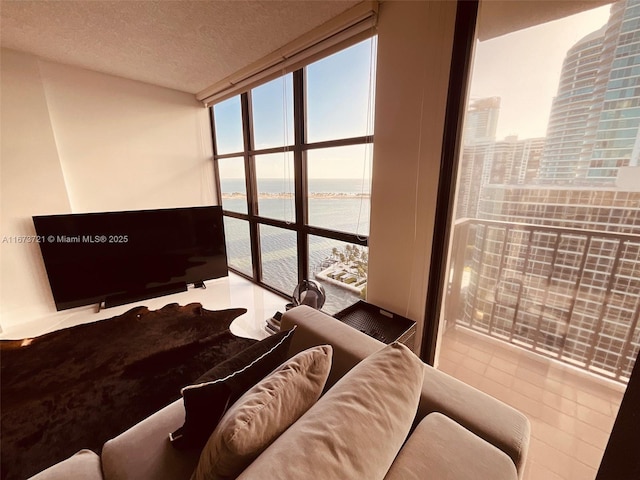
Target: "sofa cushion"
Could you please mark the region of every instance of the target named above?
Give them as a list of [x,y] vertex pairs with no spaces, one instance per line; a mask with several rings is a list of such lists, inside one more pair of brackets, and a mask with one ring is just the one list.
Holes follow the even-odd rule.
[[30,480],[103,480],[100,457],[90,450],[82,450],[71,457],[33,476]]
[[424,365],[405,345],[394,343],[373,354],[357,365],[331,388],[314,406],[284,433],[237,478],[245,480],[276,478],[286,480],[311,479],[317,480],[352,479],[382,480],[406,438],[416,413],[422,384]]
[[398,455],[384,480],[421,480],[427,478],[455,480],[467,480],[472,478],[479,480],[514,480],[518,478],[515,466],[509,456],[494,446],[477,436],[447,417],[439,413],[432,413],[422,420]]
[[418,411],[418,417],[423,418],[434,412],[440,412],[509,455],[519,472],[519,478],[523,478],[530,438],[530,422],[524,414],[483,392],[474,388],[447,374],[427,365],[425,373],[422,396]]
[[[502,402],[430,366],[426,366],[420,403],[418,409],[418,421],[433,412],[441,412],[469,430],[506,453],[511,457],[519,473],[519,477],[523,478],[530,436],[530,423],[526,416]],[[316,345],[328,343],[334,347],[331,373],[325,389],[359,362],[368,356],[385,347],[383,343],[368,336],[332,317],[306,306],[298,306],[286,312],[282,319],[282,328],[286,329],[294,325],[298,327],[290,348],[290,354]]]
[[248,391],[227,411],[204,448],[192,479],[197,480],[212,480],[222,478],[235,478],[269,445],[317,401],[323,389],[330,370],[332,347],[325,345],[302,352],[292,358]]
[[185,423],[171,435],[172,443],[177,448],[189,448],[202,449],[227,409],[248,390],[285,361],[288,357],[289,346],[295,330],[295,328],[268,337],[253,345],[231,358],[221,363],[204,374],[193,384],[182,389],[185,411]]

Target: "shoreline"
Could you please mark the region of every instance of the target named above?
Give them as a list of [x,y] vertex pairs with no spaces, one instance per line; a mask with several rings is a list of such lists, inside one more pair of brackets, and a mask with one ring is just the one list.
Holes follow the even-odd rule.
[[[308,194],[308,198],[315,199],[357,199],[370,198],[370,193],[334,193],[310,192]],[[258,193],[258,199],[294,199],[294,194],[292,193]],[[232,193],[222,193],[222,199],[242,199],[246,198],[246,194],[237,192]]]

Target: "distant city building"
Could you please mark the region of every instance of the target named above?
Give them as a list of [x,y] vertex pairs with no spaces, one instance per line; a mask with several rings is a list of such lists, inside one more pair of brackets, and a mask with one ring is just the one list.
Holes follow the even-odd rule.
[[463,135],[463,144],[466,145],[495,141],[501,97],[490,97],[488,98],[474,99],[470,102],[465,119]]
[[537,138],[518,140],[517,136],[510,136],[501,141],[495,142],[493,158],[488,184],[520,185],[529,183],[534,180],[538,173],[540,166],[540,162],[545,143],[545,138]]
[[491,166],[493,162],[494,142],[487,142],[487,143],[464,146],[461,154],[459,168],[459,176],[457,184],[457,192],[456,211],[455,218],[473,218],[477,216],[477,211],[481,192],[483,188],[488,182]]
[[[488,185],[483,189],[477,219],[468,220],[470,253],[466,264],[471,274],[461,323],[489,331],[494,335],[598,373],[615,378],[628,379],[640,346],[640,281],[640,187],[631,191],[612,186],[606,187],[528,186]],[[640,179],[640,166],[626,173]]]
[[546,143],[541,163],[539,176],[541,183],[565,184],[574,182],[579,171],[587,170],[580,165],[581,153],[584,145],[589,113],[594,103],[595,82],[601,62],[602,47],[606,25],[600,29],[586,36],[573,46],[568,52],[563,63],[557,95],[553,100],[547,131]]
[[472,218],[478,216],[478,208],[481,192],[486,185],[497,184],[508,184],[519,185],[531,183],[537,177],[541,157],[545,142],[545,138],[538,138],[518,140],[516,136],[511,136],[502,141],[478,143],[464,146],[461,160],[460,177],[458,183],[458,200],[456,218],[468,217]]
[[[614,181],[620,167],[631,165],[631,156],[640,124],[640,1],[636,0],[618,1],[613,4],[604,39],[601,65],[596,82],[596,106],[590,114],[589,127],[593,124],[595,128],[594,143],[590,152],[589,143],[585,144],[584,159],[590,159],[586,177],[590,181]],[[586,135],[589,140],[593,134],[588,129]]]
[[540,184],[583,184],[587,185],[613,183],[621,167],[638,164],[640,153],[640,140],[637,140],[640,121],[640,0],[614,2],[608,22],[603,28],[586,36],[570,49],[564,61],[557,95],[553,102],[547,134],[547,144],[542,158],[539,179]]
[[482,219],[558,227],[630,234],[640,234],[640,190],[634,191],[622,190],[615,186],[605,187],[595,187],[588,189],[581,187],[551,187],[527,186],[487,185],[483,191],[478,210],[478,218]]

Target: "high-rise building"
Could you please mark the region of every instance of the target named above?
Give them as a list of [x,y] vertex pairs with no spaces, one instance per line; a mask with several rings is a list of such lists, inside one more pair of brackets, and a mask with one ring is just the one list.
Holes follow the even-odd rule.
[[640,124],[640,0],[628,0],[613,4],[604,39],[601,64],[596,81],[596,98],[595,107],[590,115],[590,123],[595,125],[595,135],[588,129],[586,133],[587,140],[593,138],[593,147],[589,142],[585,142],[584,159],[589,161],[586,177],[589,182],[604,182],[613,183],[620,168],[631,164],[631,157]]
[[552,184],[562,184],[573,183],[580,168],[580,157],[583,146],[589,111],[593,107],[594,99],[595,80],[601,63],[602,46],[605,32],[605,25],[602,28],[584,37],[568,51],[562,66],[560,81],[557,94],[553,101],[547,132],[545,149],[542,157],[539,178],[541,183]]
[[471,100],[467,111],[463,133],[463,141],[464,145],[468,145],[493,141],[496,139],[496,132],[500,106],[501,97],[484,98]]
[[[516,344],[612,378],[629,379],[640,343],[640,282],[640,186],[634,191],[613,186],[592,187],[487,185],[483,190],[477,219],[466,220],[469,282],[465,297],[465,306],[460,322]],[[624,172],[631,176],[640,172]]]
[[488,184],[499,184],[514,185],[525,184],[532,180],[537,176],[540,165],[540,160],[545,143],[545,138],[535,138],[520,140],[515,136],[510,136],[501,141],[495,142]]
[[483,219],[535,225],[544,225],[569,229],[598,231],[640,235],[640,188],[632,191],[614,186],[605,186],[588,188],[563,186],[535,186],[489,185],[484,188],[478,211],[478,218]]
[[461,154],[457,192],[456,209],[455,218],[473,218],[477,216],[477,210],[482,189],[488,182],[490,168],[492,164],[493,150],[494,141],[480,144],[464,146]]
[[570,49],[563,64],[558,92],[553,102],[547,134],[547,142],[541,163],[539,184],[613,184],[621,167],[637,164],[640,151],[640,140],[636,146],[640,121],[640,0],[625,0],[613,4],[608,22],[605,26],[583,38]]
[[516,136],[511,136],[501,141],[479,142],[464,146],[461,159],[460,177],[458,183],[458,192],[456,218],[473,217],[478,216],[478,206],[481,196],[482,189],[487,185],[494,184],[508,184],[519,185],[531,183],[538,173],[542,153],[545,142],[545,138],[538,138],[518,140]]
[[475,216],[482,187],[488,183],[492,162],[500,104],[500,97],[471,99],[466,113],[463,134],[463,150],[461,158],[460,178],[457,199],[456,218]]

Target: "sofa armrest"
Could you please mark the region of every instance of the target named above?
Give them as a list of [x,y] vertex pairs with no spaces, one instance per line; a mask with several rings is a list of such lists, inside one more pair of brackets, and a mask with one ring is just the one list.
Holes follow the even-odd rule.
[[183,425],[185,416],[183,400],[180,399],[165,407],[108,442],[103,447],[101,455],[103,474],[105,480],[189,480],[198,462],[200,451],[181,451],[174,448],[169,441],[168,434]]
[[345,324],[337,319],[303,304],[288,311],[282,316],[281,329],[286,330],[297,324],[297,328],[289,349],[289,357],[309,348],[324,344],[329,344],[333,346],[332,368],[325,389],[329,389],[339,379],[359,362],[373,353],[383,348],[385,344]]
[[[484,393],[434,368],[426,366],[421,398],[416,418],[416,424],[431,412],[440,412],[506,453],[513,461],[517,469],[519,478],[522,478],[530,434],[530,425],[528,419],[515,409]],[[294,325],[298,326],[290,347],[290,356],[313,346],[329,344],[334,348],[333,364],[326,388],[331,386],[361,360],[384,347],[384,344],[326,314],[306,306],[299,306],[284,313],[282,321],[282,329],[288,329]]]
[[425,370],[423,387],[416,420],[418,422],[432,412],[439,412],[444,414],[486,441],[497,447],[508,455],[515,464],[519,478],[523,477],[530,436],[530,423],[527,417],[517,410],[489,395],[466,384],[443,372],[428,366]]
[[71,457],[45,470],[30,478],[29,480],[102,480],[103,478],[100,461],[100,457],[90,450],[82,450]]

